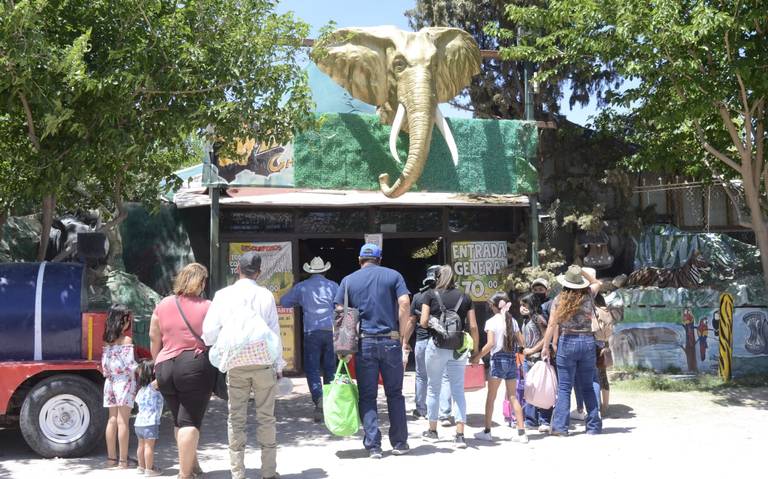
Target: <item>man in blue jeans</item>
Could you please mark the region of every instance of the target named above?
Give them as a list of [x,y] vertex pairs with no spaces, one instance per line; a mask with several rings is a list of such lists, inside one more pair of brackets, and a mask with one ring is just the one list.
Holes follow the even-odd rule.
[[359,410],[364,430],[364,446],[369,452],[371,458],[378,459],[382,458],[381,435],[378,425],[377,399],[379,373],[383,380],[390,424],[389,437],[395,455],[407,454],[409,450],[405,403],[402,391],[404,369],[403,364],[403,351],[407,350],[400,340],[404,337],[410,314],[409,292],[401,274],[394,270],[380,266],[382,254],[381,248],[374,244],[366,244],[360,249],[359,259],[360,269],[344,278],[335,297],[336,308],[341,310],[347,292],[349,306],[358,309],[360,325],[360,348],[355,357],[357,381],[359,392]]
[[[304,349],[303,359],[308,384],[315,407],[314,414],[314,421],[319,422],[323,421],[322,400],[322,385],[330,383],[335,374],[336,360],[333,345],[332,323],[333,317],[333,302],[339,287],[334,281],[326,279],[324,275],[331,267],[330,262],[326,263],[319,257],[315,257],[309,264],[304,263],[303,270],[311,275],[308,279],[295,284],[280,300],[280,306],[289,307],[301,306],[303,311]],[[321,381],[321,366],[323,376]]]

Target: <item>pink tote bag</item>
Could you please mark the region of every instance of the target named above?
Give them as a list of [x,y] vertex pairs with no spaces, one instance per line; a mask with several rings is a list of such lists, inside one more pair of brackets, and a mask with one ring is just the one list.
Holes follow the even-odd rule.
[[480,364],[470,364],[466,365],[465,374],[464,388],[467,392],[479,390],[485,388],[485,370],[484,366],[481,362]]
[[524,395],[527,403],[542,409],[548,409],[554,406],[556,398],[558,384],[554,368],[545,361],[537,361],[528,372],[525,379],[525,390]]

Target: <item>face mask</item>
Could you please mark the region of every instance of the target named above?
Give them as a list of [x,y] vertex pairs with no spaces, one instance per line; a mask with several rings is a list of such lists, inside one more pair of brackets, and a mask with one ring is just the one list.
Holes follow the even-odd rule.
[[544,302],[548,301],[548,297],[546,293],[536,293],[535,296],[535,297],[539,300],[540,304],[546,303]]

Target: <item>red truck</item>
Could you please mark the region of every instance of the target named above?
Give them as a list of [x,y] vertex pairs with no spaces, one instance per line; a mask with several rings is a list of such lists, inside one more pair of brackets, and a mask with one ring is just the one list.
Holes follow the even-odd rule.
[[102,343],[106,312],[85,312],[86,296],[84,266],[76,263],[8,263],[0,264],[0,426],[19,425],[24,440],[35,452],[44,457],[71,457],[85,455],[102,442],[107,416],[103,403],[103,377],[100,370]]

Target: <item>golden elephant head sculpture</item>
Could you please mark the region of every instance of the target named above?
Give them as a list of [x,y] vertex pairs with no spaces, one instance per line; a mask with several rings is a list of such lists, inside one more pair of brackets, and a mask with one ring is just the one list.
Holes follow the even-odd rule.
[[437,27],[424,28],[417,32],[407,32],[392,26],[339,29],[324,37],[315,45],[311,55],[318,67],[357,99],[376,106],[382,123],[392,124],[389,146],[393,158],[401,164],[396,148],[397,135],[402,128],[411,135],[408,156],[400,176],[390,188],[387,173],[379,175],[380,189],[386,196],[394,198],[406,192],[421,175],[429,153],[433,125],[437,124],[448,145],[454,163],[458,164],[458,151],[448,124],[438,108],[438,104],[452,100],[480,70],[480,50],[473,37],[461,29]]

